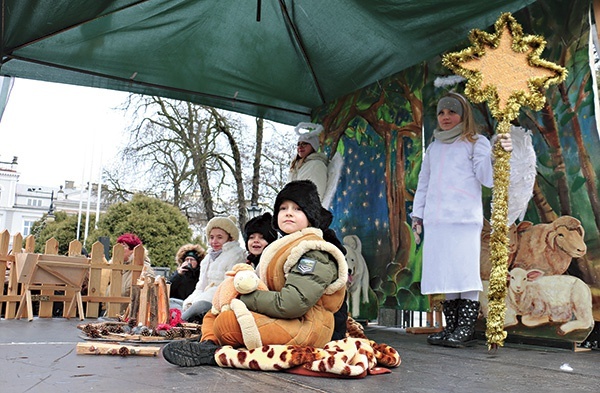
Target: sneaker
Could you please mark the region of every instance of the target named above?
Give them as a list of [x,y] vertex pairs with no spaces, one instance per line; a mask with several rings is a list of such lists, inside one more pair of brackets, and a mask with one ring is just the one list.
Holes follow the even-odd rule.
[[183,340],[168,343],[162,350],[163,358],[170,363],[183,367],[192,367],[204,365],[217,365],[214,356],[220,346],[209,340],[199,342]]

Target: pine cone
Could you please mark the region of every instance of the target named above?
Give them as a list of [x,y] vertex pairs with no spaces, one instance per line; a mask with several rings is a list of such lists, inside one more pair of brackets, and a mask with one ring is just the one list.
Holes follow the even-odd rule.
[[152,330],[145,326],[144,325],[141,329],[141,335],[144,336],[151,336],[152,334]]
[[172,340],[177,337],[176,336],[177,333],[175,329],[174,328],[165,332],[165,339],[170,340]]

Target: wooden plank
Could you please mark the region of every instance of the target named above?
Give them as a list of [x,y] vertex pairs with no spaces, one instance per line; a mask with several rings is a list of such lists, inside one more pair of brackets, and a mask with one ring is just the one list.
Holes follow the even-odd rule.
[[149,296],[148,307],[149,307],[147,320],[148,322],[147,326],[151,329],[155,329],[158,323],[158,286],[146,282],[146,284],[149,288],[148,292]]
[[87,295],[91,297],[90,300],[87,300],[86,315],[89,318],[96,318],[99,316],[100,306],[100,302],[105,302],[101,299],[95,300],[99,297],[106,296],[106,285],[102,288],[102,283],[103,269],[108,268],[109,266],[104,257],[104,248],[103,244],[97,241],[92,245],[90,267],[89,272],[88,291]]
[[147,285],[145,285],[141,288],[140,295],[140,303],[137,320],[138,324],[142,323],[142,324],[147,326],[148,306],[148,289],[149,289]]
[[35,239],[33,235],[28,235],[25,240],[25,248],[24,252],[27,253],[34,253],[35,247]]
[[58,255],[59,244],[57,240],[53,237],[46,241],[45,247],[44,254],[51,255]]
[[[113,249],[110,271],[110,284],[108,296],[114,297],[122,295],[122,276],[123,274],[121,266],[126,267],[123,265],[124,253],[124,247],[118,243],[113,246]],[[121,312],[121,303],[108,302],[106,308],[108,317],[117,317]]]
[[9,232],[6,229],[1,232],[0,233],[0,257],[8,255],[9,249],[10,236]]
[[76,344],[76,353],[79,355],[113,355],[128,356],[132,355],[137,356],[150,356],[155,357],[159,354],[161,347],[159,346],[137,346],[117,344],[107,343],[101,343],[81,342]]
[[30,291],[26,289],[21,298],[19,307],[16,314],[16,318],[19,319],[23,316],[23,312],[24,312],[26,307],[28,320],[30,321],[33,320],[33,311],[32,306],[31,293]]
[[131,319],[135,319],[137,324],[138,318],[139,309],[140,301],[140,295],[141,289],[138,285],[133,285],[131,289],[131,299],[129,313],[128,317]]
[[72,257],[75,256],[82,256],[82,247],[83,249],[82,243],[77,240],[74,240],[69,243],[68,256]]
[[163,276],[159,276],[155,278],[155,285],[157,289],[157,295],[158,319],[157,324],[164,324],[169,323],[169,290],[164,277]]
[[17,306],[17,303],[10,300],[15,297],[20,297],[19,289],[21,289],[18,283],[17,274],[17,270],[13,264],[9,273],[9,278],[8,285],[7,294],[9,298],[6,304],[5,313],[5,319],[11,319],[15,318]]
[[[81,289],[81,285],[87,272],[87,267],[79,267],[78,270],[74,269],[63,268],[60,266],[53,268],[44,262],[38,262],[38,272],[37,270],[38,277],[34,277],[32,281],[35,282],[39,282],[51,284],[63,284],[70,287]],[[43,276],[44,280],[41,280]]]
[[141,272],[144,266],[145,252],[145,248],[140,244],[134,248],[133,253],[133,260],[132,267],[133,267],[131,283],[132,286],[136,284],[141,274]]
[[408,327],[410,328],[406,328],[406,333],[415,334],[430,334],[439,332],[443,330],[443,328],[441,327]]
[[21,253],[17,254],[15,259],[18,281],[20,283],[28,284],[31,283],[31,278],[33,275],[39,256],[39,254],[27,253]]
[[130,299],[129,297],[117,296],[89,296],[85,295],[87,296],[82,296],[83,301],[88,302],[106,302],[123,303],[127,303],[131,300]]
[[[82,302],[81,293],[78,291],[73,294],[73,295],[70,302],[69,301],[69,306],[67,310],[63,314],[64,317],[69,318],[71,317],[71,315],[75,316],[75,305],[77,306],[77,310],[81,321],[82,320],[84,319],[83,306]],[[66,310],[66,301],[64,305],[64,306]]]

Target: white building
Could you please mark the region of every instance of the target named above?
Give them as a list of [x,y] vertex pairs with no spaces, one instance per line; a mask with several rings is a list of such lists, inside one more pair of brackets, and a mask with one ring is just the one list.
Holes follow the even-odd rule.
[[[14,169],[16,165],[16,156],[12,163],[0,163],[0,232],[7,229],[12,237],[19,232],[25,237],[29,235],[34,222],[38,220],[48,213],[53,213],[57,211],[63,211],[68,214],[93,213],[97,211],[98,189],[97,184],[92,184],[92,189],[88,191],[87,187],[77,189],[72,181],[66,181],[64,186],[56,187],[33,185],[19,184],[19,172]],[[101,208],[99,212],[105,212]],[[88,198],[90,202],[88,207]]]

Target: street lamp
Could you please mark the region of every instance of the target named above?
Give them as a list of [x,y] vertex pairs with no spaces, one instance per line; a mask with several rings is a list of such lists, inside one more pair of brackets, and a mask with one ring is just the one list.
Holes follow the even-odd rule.
[[262,209],[259,207],[255,205],[251,205],[251,206],[247,208],[247,211],[249,219],[250,219],[254,218],[258,216],[262,213]]
[[54,190],[52,190],[51,193],[51,199],[50,204],[47,215],[46,220],[48,222],[52,222],[55,220],[54,211],[53,199],[54,197]]

